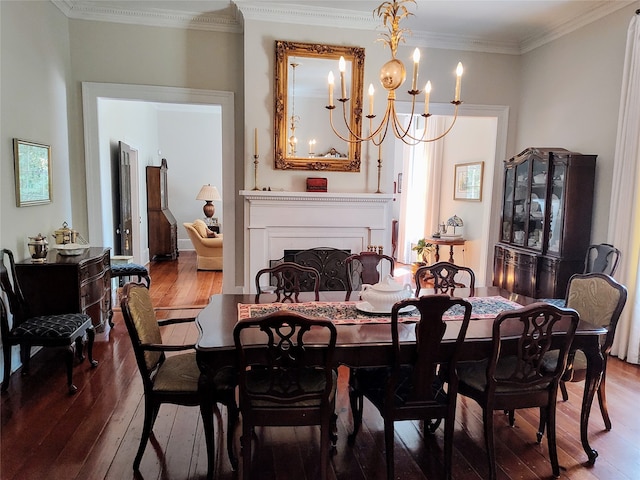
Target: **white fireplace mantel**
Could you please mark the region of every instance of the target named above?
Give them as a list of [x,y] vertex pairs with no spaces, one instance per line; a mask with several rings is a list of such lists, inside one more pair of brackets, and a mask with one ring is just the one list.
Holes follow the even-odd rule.
[[254,278],[259,269],[269,267],[269,261],[281,258],[285,250],[304,249],[319,247],[329,247],[349,250],[353,253],[365,251],[369,245],[381,246],[386,254],[391,252],[391,208],[393,194],[256,191],[244,190],[239,192],[245,199],[245,251],[249,255],[245,259],[245,291],[255,292]]

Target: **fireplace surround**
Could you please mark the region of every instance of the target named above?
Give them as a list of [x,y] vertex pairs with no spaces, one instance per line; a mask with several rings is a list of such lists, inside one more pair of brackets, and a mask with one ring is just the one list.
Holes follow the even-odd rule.
[[242,190],[239,194],[244,197],[245,242],[245,274],[244,283],[246,292],[255,293],[254,279],[257,272],[269,265],[270,260],[283,257],[285,250],[303,250],[318,247],[328,247],[347,250],[356,253],[367,250],[369,245],[382,246],[384,252],[391,252],[391,210],[392,194],[299,192],[259,191]]

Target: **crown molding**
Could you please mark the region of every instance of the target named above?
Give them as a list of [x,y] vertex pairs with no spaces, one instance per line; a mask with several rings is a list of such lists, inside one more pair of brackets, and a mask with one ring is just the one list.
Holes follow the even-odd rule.
[[228,33],[243,33],[242,19],[235,8],[235,15],[228,15],[217,13],[209,13],[178,11],[154,8],[141,9],[137,8],[117,7],[108,4],[77,2],[73,0],[50,0],[68,18],[75,19],[99,21],[149,26],[156,26],[221,32]]
[[[293,5],[275,2],[264,2],[253,0],[237,0],[229,2],[231,14],[190,12],[151,8],[135,8],[117,7],[99,2],[82,2],[74,0],[51,0],[68,18],[142,25],[238,33],[242,33],[244,20],[264,21],[278,23],[376,31],[380,21],[371,13],[314,6]],[[450,34],[443,34],[413,29],[413,35],[406,37],[406,44],[412,46],[515,55],[526,53],[632,4],[636,0],[607,0],[603,1],[583,2],[586,10],[578,16],[568,19],[559,17],[556,22],[545,25],[544,30],[519,41],[492,41],[478,37]]]
[[598,20],[620,9],[635,3],[635,0],[609,0],[605,2],[584,2],[586,6],[591,7],[586,9],[579,17],[568,19],[560,19],[554,24],[549,25],[544,31],[529,37],[523,40],[520,45],[520,53],[526,53],[561,37]]

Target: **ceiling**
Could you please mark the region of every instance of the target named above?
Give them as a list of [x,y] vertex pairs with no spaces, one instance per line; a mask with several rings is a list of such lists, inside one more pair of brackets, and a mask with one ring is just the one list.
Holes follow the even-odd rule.
[[[416,5],[407,4],[414,15],[403,22],[402,26],[411,30],[413,35],[407,39],[407,44],[497,53],[518,54],[524,53],[622,8],[637,2],[632,0],[416,0]],[[382,0],[283,0],[277,1],[255,0],[50,0],[70,18],[109,21],[124,23],[238,32],[243,30],[243,21],[255,20],[349,28],[376,29],[381,21],[372,13]]]

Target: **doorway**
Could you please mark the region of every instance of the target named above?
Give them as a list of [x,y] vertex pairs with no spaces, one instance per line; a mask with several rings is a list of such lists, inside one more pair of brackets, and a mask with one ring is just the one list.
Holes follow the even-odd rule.
[[[235,156],[234,151],[234,114],[233,93],[179,88],[82,82],[83,100],[87,193],[87,204],[89,239],[91,243],[109,246],[112,242],[111,229],[111,194],[109,152],[109,139],[101,139],[99,121],[99,102],[106,99],[169,104],[202,105],[217,106],[220,110],[220,126],[221,158],[227,159],[227,163],[222,162],[221,183],[231,186],[235,185],[233,160]],[[235,205],[233,187],[222,190],[224,208],[222,220],[225,230],[225,245],[223,262],[225,267],[223,290],[227,288],[233,291],[235,274]],[[190,161],[189,157],[169,161],[169,167],[180,168],[180,163]],[[141,263],[148,262],[148,247],[144,242]],[[201,209],[195,201],[196,190],[194,194],[194,215]],[[149,163],[144,159],[140,159],[141,167]],[[194,177],[194,181],[202,181]]]

